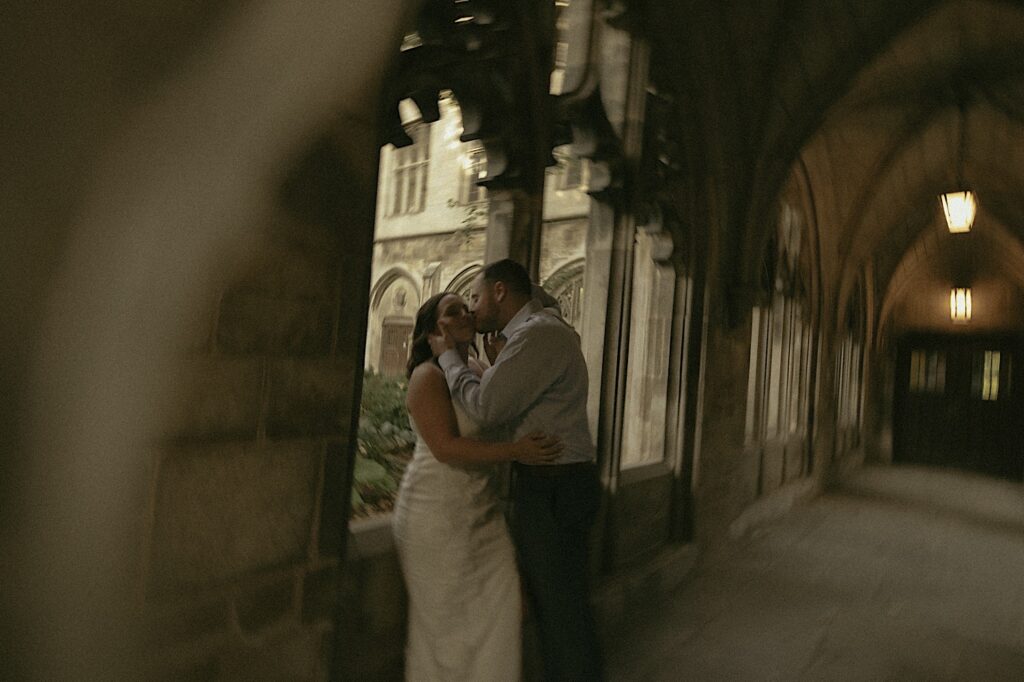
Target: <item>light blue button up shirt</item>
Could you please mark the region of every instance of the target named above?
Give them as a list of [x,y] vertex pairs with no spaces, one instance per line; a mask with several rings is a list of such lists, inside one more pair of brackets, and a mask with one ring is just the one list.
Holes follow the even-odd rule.
[[517,439],[536,430],[561,438],[565,447],[555,464],[594,461],[596,451],[590,435],[587,413],[588,375],[577,332],[552,310],[544,308],[535,298],[521,308],[501,332],[507,341],[495,362],[480,378],[472,372],[453,348],[438,357],[453,398],[473,420],[486,430],[504,428]]

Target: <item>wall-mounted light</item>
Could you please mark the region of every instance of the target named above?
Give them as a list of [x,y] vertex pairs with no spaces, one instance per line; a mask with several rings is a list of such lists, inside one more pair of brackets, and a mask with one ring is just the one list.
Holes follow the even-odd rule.
[[976,203],[974,193],[967,190],[947,193],[940,195],[940,199],[949,232],[954,233],[968,232],[973,224],[976,212]]
[[952,322],[959,324],[965,324],[971,320],[972,314],[972,296],[970,287],[955,287],[951,289],[950,298],[950,317]]

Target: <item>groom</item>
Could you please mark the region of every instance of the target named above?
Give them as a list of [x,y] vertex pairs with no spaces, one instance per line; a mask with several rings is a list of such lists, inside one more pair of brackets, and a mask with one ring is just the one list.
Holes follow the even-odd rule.
[[602,678],[601,658],[589,601],[588,534],[599,504],[600,488],[587,416],[588,376],[577,333],[551,309],[531,297],[531,282],[525,267],[507,258],[487,265],[472,284],[469,306],[475,317],[477,332],[498,333],[505,344],[491,367],[478,378],[462,360],[447,332],[431,341],[454,399],[482,427],[506,427],[516,438],[537,430],[560,437],[565,447],[555,464],[530,466],[514,464],[512,531],[528,592],[532,598],[538,624],[546,680],[598,680]]

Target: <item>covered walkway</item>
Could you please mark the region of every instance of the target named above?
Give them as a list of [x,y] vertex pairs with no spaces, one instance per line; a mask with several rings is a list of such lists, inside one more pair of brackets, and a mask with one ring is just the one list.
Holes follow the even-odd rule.
[[[2,360],[4,475],[0,477],[3,679],[403,680],[408,601],[387,514],[411,445],[402,375],[419,306],[441,291],[463,291],[485,262],[515,257],[554,295],[579,334],[588,370],[588,414],[603,490],[593,537],[593,575],[612,679],[1024,679],[1024,84],[1024,0],[791,0],[772,2],[677,0],[338,0],[333,2],[152,0],[53,3],[8,0],[0,28],[0,73],[8,103],[0,114]],[[910,463],[988,471],[1016,484],[901,467]],[[865,462],[896,468],[859,470],[844,490],[815,494]]]
[[671,598],[636,613],[608,654],[610,680],[1017,680],[1024,675],[1024,502],[1019,486],[970,476],[910,468],[868,469],[850,481],[843,490],[822,496],[773,523],[758,526],[714,556],[706,557],[691,579]]

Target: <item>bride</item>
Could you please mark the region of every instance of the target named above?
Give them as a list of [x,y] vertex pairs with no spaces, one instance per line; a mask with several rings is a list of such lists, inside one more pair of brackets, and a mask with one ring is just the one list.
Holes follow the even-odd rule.
[[468,355],[475,333],[474,319],[460,295],[444,292],[428,299],[418,311],[408,367],[409,379],[407,405],[417,440],[413,456],[403,476],[393,516],[393,531],[409,598],[409,615],[406,666],[406,680],[506,680],[517,682],[521,674],[521,593],[514,552],[494,484],[494,464],[514,460],[528,464],[551,463],[562,448],[560,440],[535,433],[511,443],[476,440],[480,430],[452,403],[443,373],[430,350],[429,337],[440,333],[438,322],[446,326],[468,364],[480,373],[483,369]]

